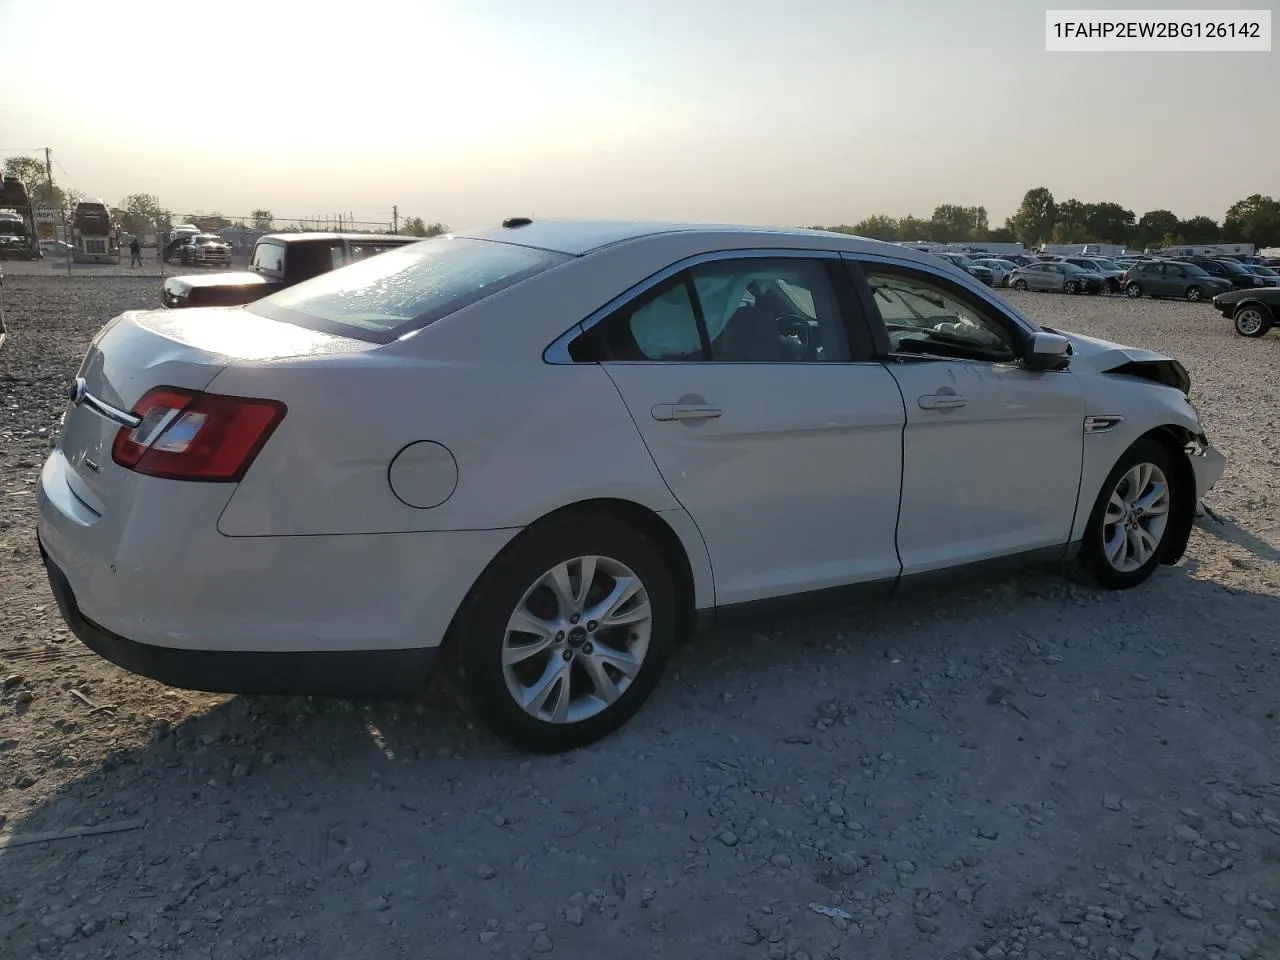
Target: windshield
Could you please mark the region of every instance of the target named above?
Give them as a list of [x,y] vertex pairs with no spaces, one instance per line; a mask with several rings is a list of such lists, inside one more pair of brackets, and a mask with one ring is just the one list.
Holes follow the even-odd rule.
[[444,236],[396,248],[306,281],[255,302],[246,309],[271,318],[330,333],[381,343],[389,342],[570,259],[570,255],[505,243]]
[[1258,275],[1269,277],[1275,277],[1280,276],[1275,270],[1261,265],[1253,265],[1251,268],[1252,272]]
[[1116,262],[1106,259],[1098,259],[1093,262],[1102,269],[1111,270],[1119,270],[1121,269]]
[[0,217],[0,235],[17,236],[25,236],[25,224],[19,219],[12,219],[5,217]]
[[1182,265],[1185,269],[1188,275],[1192,276],[1205,277],[1209,276],[1208,272],[1196,265],[1191,263],[1183,263]]
[[1245,270],[1238,262],[1230,260],[1217,260],[1216,262],[1222,266],[1227,272],[1236,275],[1247,275],[1248,271]]

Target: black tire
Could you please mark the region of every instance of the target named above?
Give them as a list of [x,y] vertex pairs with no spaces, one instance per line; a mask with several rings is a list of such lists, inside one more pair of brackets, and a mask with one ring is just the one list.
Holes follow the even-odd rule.
[[[650,541],[628,525],[608,515],[578,513],[535,525],[513,541],[482,575],[466,600],[454,629],[457,653],[463,672],[463,686],[477,716],[492,733],[516,748],[544,754],[571,750],[599,740],[618,729],[636,713],[656,686],[676,639],[678,624],[675,589],[661,554]],[[652,614],[649,644],[639,671],[615,702],[582,721],[558,723],[533,717],[517,704],[507,686],[502,660],[508,621],[526,592],[555,565],[587,555],[608,558],[626,565],[637,575],[647,595]]]
[[1246,303],[1238,306],[1235,310],[1233,316],[1233,328],[1238,336],[1249,338],[1259,338],[1265,336],[1273,325],[1274,318],[1264,305],[1254,303]]
[[1025,279],[1020,278],[1015,280],[1013,284],[1014,289],[1021,291],[1025,291],[1028,290],[1028,285]]
[[1200,302],[1203,298],[1203,290],[1197,285],[1190,285],[1185,292],[1185,299],[1190,302]]
[[[1186,524],[1184,491],[1180,488],[1183,476],[1171,452],[1161,444],[1149,438],[1141,438],[1123,454],[1107,477],[1098,494],[1086,528],[1081,548],[1080,562],[1092,579],[1104,588],[1117,590],[1135,587],[1147,579],[1162,561],[1170,543],[1175,541],[1181,524]],[[1156,547],[1145,563],[1132,571],[1120,571],[1107,558],[1105,547],[1105,517],[1111,496],[1129,470],[1141,463],[1154,464],[1165,477],[1168,487],[1168,510],[1166,523]]]
[[1066,282],[1064,288],[1064,292],[1070,295],[1074,295],[1079,292],[1079,284],[1074,279]]
[[1141,286],[1136,282],[1129,282],[1125,289],[1126,295],[1130,298],[1134,299],[1141,298],[1143,294]]

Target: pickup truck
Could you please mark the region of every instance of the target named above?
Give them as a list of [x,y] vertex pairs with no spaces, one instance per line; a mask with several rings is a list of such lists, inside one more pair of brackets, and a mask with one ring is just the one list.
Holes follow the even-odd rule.
[[252,302],[284,288],[399,246],[419,242],[420,238],[396,235],[321,233],[283,233],[262,236],[255,244],[247,271],[167,277],[162,287],[162,305],[167,308],[240,305]]

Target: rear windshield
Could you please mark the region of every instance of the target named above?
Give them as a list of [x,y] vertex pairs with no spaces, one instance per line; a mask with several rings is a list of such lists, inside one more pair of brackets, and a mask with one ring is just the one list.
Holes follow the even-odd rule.
[[267,317],[334,334],[385,344],[572,258],[565,254],[498,242],[449,237],[440,237],[387,251],[290,287],[253,303],[246,309]]

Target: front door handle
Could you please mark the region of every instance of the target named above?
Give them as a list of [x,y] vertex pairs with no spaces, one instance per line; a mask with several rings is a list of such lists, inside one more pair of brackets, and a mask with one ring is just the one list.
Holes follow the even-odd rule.
[[959,408],[967,405],[968,398],[955,395],[926,395],[918,398],[919,407],[926,410]]
[[695,403],[693,404],[659,404],[652,407],[651,414],[656,421],[692,421],[719,418],[722,414],[722,408],[709,404]]

